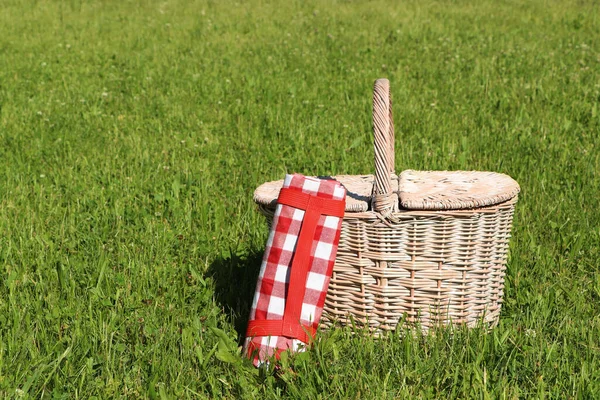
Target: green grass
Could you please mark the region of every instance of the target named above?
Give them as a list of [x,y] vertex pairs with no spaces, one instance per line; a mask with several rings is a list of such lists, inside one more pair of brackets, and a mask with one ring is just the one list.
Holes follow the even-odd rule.
[[[435,398],[600,398],[600,104],[600,6],[590,1],[371,1],[238,1],[0,1],[0,398],[205,398]],[[393,334],[379,341],[344,330],[323,332],[313,351],[285,361],[279,374],[256,370],[238,356],[267,230],[252,201],[254,187],[290,172],[319,175],[373,173],[370,109],[373,80],[383,76],[391,80],[397,133],[397,169],[479,169],[508,173],[520,182],[522,191],[515,217],[501,323],[494,331],[440,331],[434,336]]]

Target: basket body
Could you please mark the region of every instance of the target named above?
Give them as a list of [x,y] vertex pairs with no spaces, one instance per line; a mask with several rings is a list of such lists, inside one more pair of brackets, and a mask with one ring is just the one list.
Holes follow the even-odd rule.
[[[498,323],[502,302],[509,241],[514,210],[520,189],[518,183],[506,175],[493,172],[471,171],[403,171],[398,177],[394,171],[394,130],[388,80],[377,80],[374,87],[373,112],[375,175],[342,175],[335,177],[347,190],[345,214],[343,218],[341,235],[321,321],[323,325],[355,323],[367,327],[375,334],[395,329],[401,321],[427,330],[440,325],[465,325],[470,327],[483,323],[491,328]],[[270,225],[282,181],[264,183],[254,192],[254,199]]]
[[[435,326],[452,324],[474,326],[482,322],[491,327],[498,323],[502,303],[505,272],[512,219],[517,196],[508,201],[492,206],[469,210],[431,211],[402,211],[395,213],[395,222],[383,222],[374,212],[346,213],[342,223],[342,230],[337,255],[321,321],[325,327],[336,323],[349,324],[351,319],[376,333],[395,329],[401,319],[411,325],[418,325],[425,330]],[[267,206],[259,206],[270,224],[274,209]]]

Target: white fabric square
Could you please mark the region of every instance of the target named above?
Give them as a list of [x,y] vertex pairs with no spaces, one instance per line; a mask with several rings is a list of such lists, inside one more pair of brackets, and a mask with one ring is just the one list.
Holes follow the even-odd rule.
[[266,246],[266,249],[270,249],[272,247],[274,239],[276,232],[273,230],[271,230],[268,237]]
[[338,199],[342,199],[344,197],[346,189],[342,186],[336,186],[334,190],[333,197]]
[[287,282],[288,267],[281,264],[277,266],[277,268],[275,276],[275,281],[284,283]]
[[332,244],[323,242],[319,241],[315,250],[315,258],[321,258],[319,259],[329,260],[332,252],[333,248]]
[[269,342],[268,346],[271,347],[276,348],[278,343],[278,337],[276,336],[269,336]]
[[272,218],[276,219],[280,216],[283,206],[281,204],[277,204],[274,215],[274,217]]
[[277,343],[278,337],[276,336],[266,336],[261,339],[261,343],[263,346],[276,348],[277,347]]
[[264,276],[267,266],[267,262],[268,261],[264,260],[261,265],[261,266],[259,274],[259,279],[263,280]]
[[293,351],[297,352],[301,352],[306,350],[306,344],[301,341],[297,339],[293,339],[292,342],[292,347]]
[[293,220],[298,221],[302,221],[305,213],[305,210],[295,209],[293,215]]
[[254,296],[252,305],[251,312],[254,314],[256,310],[260,296]]
[[303,190],[306,191],[318,192],[319,190],[320,182],[312,180],[307,178],[304,183],[303,186]]
[[269,314],[274,314],[281,315],[281,317],[284,313],[285,307],[285,301],[282,297],[271,296],[269,301],[268,310],[267,310]]
[[323,226],[327,228],[334,229],[334,230],[338,228],[339,217],[330,216],[326,216],[324,221],[324,225]]
[[306,287],[314,290],[321,291],[322,291],[325,283],[325,275],[317,273],[309,272],[307,280]]
[[301,318],[302,320],[311,322],[311,323],[315,321],[316,309],[316,305],[309,304],[303,303],[302,307]]
[[285,238],[285,240],[283,244],[282,249],[286,251],[293,251],[296,245],[298,237],[294,235],[288,234]]

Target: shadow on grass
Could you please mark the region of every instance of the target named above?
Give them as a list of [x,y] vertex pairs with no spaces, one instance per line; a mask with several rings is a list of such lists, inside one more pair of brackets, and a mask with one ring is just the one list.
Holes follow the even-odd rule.
[[213,279],[215,284],[215,298],[223,308],[233,326],[238,334],[238,342],[241,345],[245,337],[246,328],[249,314],[253,299],[263,254],[262,252],[255,252],[250,254],[242,256],[235,255],[225,258],[218,258],[209,266],[208,273]]

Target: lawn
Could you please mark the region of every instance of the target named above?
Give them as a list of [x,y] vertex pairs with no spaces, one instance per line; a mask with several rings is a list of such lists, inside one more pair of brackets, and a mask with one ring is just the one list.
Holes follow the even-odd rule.
[[[96,1],[0,0],[0,398],[9,398],[451,398],[600,398],[600,5],[592,1],[262,1]],[[456,329],[421,335],[400,331],[378,340],[350,329],[323,331],[310,352],[284,360],[279,373],[255,369],[239,352],[268,229],[252,201],[253,190],[263,182],[282,178],[287,171],[315,175],[370,173],[374,172],[370,113],[373,80],[390,78],[396,125],[396,169],[490,170],[510,174],[523,188],[514,220],[503,310],[499,326],[492,331]]]

